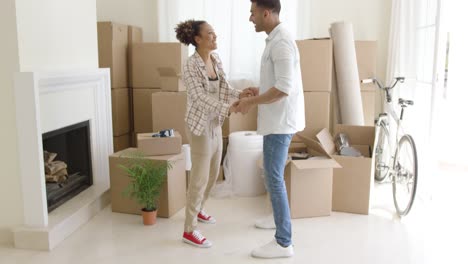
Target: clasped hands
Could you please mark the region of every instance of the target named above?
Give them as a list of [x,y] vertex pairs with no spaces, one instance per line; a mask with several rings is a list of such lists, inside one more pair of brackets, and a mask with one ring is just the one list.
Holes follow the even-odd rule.
[[254,105],[252,99],[254,98],[251,98],[259,95],[259,89],[256,87],[248,87],[242,91],[239,97],[239,100],[233,103],[230,108],[229,111],[231,113],[240,113],[245,114],[249,112],[250,108]]

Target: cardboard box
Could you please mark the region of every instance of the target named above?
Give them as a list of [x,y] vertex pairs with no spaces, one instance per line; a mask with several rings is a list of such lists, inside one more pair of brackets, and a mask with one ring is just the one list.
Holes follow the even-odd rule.
[[299,49],[301,66],[301,71],[303,87],[304,91],[331,91],[332,79],[333,51],[332,39],[321,39],[319,40],[297,40],[296,43]]
[[181,78],[181,73],[177,73],[173,68],[167,68],[161,67],[163,68],[158,68],[158,71],[160,75],[160,86],[161,90],[166,91],[171,91],[175,92],[180,91],[185,91],[186,89],[182,79]]
[[[156,162],[171,162],[172,168],[168,171],[166,184],[165,182],[160,197],[157,217],[170,217],[176,213],[185,206],[186,194],[186,185],[185,164],[184,153],[174,155],[158,156],[145,157]],[[135,201],[121,194],[130,182],[130,180],[123,169],[119,167],[119,164],[124,164],[130,160],[128,157],[128,153],[137,150],[132,148],[130,148],[114,154],[109,157],[110,174],[111,206],[113,212],[133,214],[141,214],[141,210],[142,206]]]
[[376,93],[375,91],[361,90],[361,95],[363,107],[364,118],[364,122],[365,126],[373,126],[375,122],[374,123],[375,117],[375,111],[376,105],[375,107],[376,97]]
[[143,35],[142,28],[140,27],[129,25],[128,28],[128,44],[131,45],[138,43],[142,43],[143,41]]
[[128,35],[128,26],[110,22],[97,22],[98,34],[98,42],[99,64],[99,68],[110,68],[111,78],[111,88],[123,88],[128,87],[127,68],[127,57]]
[[185,116],[187,101],[187,96],[186,92],[159,92],[157,93],[153,93],[152,98],[152,127],[153,131],[159,131],[165,129],[174,129],[175,131],[179,131],[182,137],[182,144],[189,144],[188,139],[186,133]]
[[130,146],[130,135],[128,134],[123,135],[114,137],[113,136],[113,140],[114,152],[117,152],[127,148]]
[[240,113],[234,113],[230,115],[230,117],[225,119],[222,128],[222,133],[223,137],[228,137],[231,133],[239,131],[257,131],[257,122],[258,106],[254,106],[248,113],[244,115]]
[[[309,138],[313,138],[321,129],[326,128],[330,128],[330,124],[331,98],[330,92],[304,92],[305,118],[306,124],[305,128],[301,133],[309,137]],[[295,135],[292,140],[294,142],[301,142],[301,140]]]
[[182,144],[182,138],[179,132],[175,131],[174,136],[170,137],[152,137],[153,133],[141,133],[137,134],[137,147],[138,151],[139,151],[145,155],[150,156],[167,155],[178,154],[181,152]]
[[128,53],[128,81],[129,87],[132,87],[133,82],[132,67],[132,51],[131,46],[134,44],[143,42],[143,35],[142,28],[134,26],[128,26],[128,46],[129,44]]
[[[376,70],[377,64],[377,41],[355,41],[355,45],[356,57],[358,66],[359,78],[360,80],[372,78],[377,76]],[[375,85],[372,84],[363,85],[363,89],[371,88]]]
[[292,160],[287,163],[285,170],[285,179],[289,203],[291,214],[291,218],[301,218],[323,216],[331,215],[332,204],[333,168],[341,167],[323,148],[318,142],[299,133],[300,138],[306,145],[305,150],[315,158],[304,160]]
[[157,89],[132,89],[133,93],[133,109],[134,131],[137,133],[148,133],[153,132],[152,119],[153,119],[152,114],[152,94],[161,90]]
[[130,117],[129,94],[129,88],[120,88],[118,89],[112,89],[111,93],[112,103],[112,112],[113,134],[115,136],[119,136],[130,133]]
[[332,210],[336,211],[360,214],[368,214],[371,206],[371,196],[373,188],[374,178],[374,157],[371,157],[375,143],[375,127],[371,126],[357,126],[337,125],[335,128],[335,135],[339,133],[344,133],[348,136],[350,144],[363,152],[366,157],[351,157],[336,155],[333,140],[334,138],[327,129],[322,130],[317,137],[326,150],[342,167],[334,169],[333,176],[333,197]]
[[176,43],[137,43],[131,46],[132,52],[132,70],[133,80],[132,87],[137,88],[161,88],[161,82],[160,69],[173,69],[173,71],[177,73],[177,76],[181,76],[183,66],[188,57],[188,47],[178,42]]

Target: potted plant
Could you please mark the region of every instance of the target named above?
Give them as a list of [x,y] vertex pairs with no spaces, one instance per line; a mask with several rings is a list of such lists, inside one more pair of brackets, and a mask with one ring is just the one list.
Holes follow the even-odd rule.
[[149,159],[144,157],[141,153],[134,152],[129,154],[128,153],[124,154],[129,157],[127,164],[121,164],[120,167],[125,170],[126,174],[131,180],[128,186],[124,189],[123,194],[137,201],[142,207],[143,225],[153,225],[156,221],[159,197],[162,189],[162,187],[166,180],[168,170],[172,168],[171,163]]

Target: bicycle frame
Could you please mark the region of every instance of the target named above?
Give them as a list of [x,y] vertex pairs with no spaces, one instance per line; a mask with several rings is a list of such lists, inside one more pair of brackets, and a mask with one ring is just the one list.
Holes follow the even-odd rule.
[[[388,87],[383,87],[377,79],[372,79],[373,83],[377,84],[380,89],[384,90],[385,94],[385,100],[386,112],[380,114],[378,119],[375,125],[381,126],[385,126],[387,130],[388,134],[388,142],[390,157],[389,164],[387,164],[389,170],[388,172],[391,180],[393,180],[396,173],[396,166],[397,166],[395,157],[397,156],[399,149],[399,140],[401,136],[405,134],[402,125],[404,111],[404,107],[401,107],[400,111],[400,115],[397,114],[394,108],[391,91],[396,85],[399,82],[404,82],[404,77],[397,77],[392,85]],[[395,126],[390,126],[390,122],[394,122],[396,125],[396,130],[390,129]],[[364,84],[367,80],[362,80]],[[387,118],[390,116],[392,118]]]

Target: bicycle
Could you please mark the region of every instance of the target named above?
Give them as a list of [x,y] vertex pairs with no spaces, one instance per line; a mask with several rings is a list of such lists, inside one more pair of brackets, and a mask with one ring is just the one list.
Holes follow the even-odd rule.
[[[414,104],[413,100],[407,100],[399,98],[398,103],[401,109],[399,117],[393,107],[391,90],[399,83],[404,83],[405,77],[396,77],[392,84],[386,87],[382,85],[376,78],[370,80],[385,92],[385,100],[388,107],[388,113],[381,113],[375,122],[377,143],[374,149],[375,165],[375,181],[382,182],[389,177],[393,187],[393,199],[396,210],[399,216],[404,216],[409,213],[413,205],[416,193],[418,178],[418,164],[416,148],[414,140],[412,136],[403,132],[402,124],[405,108]],[[396,122],[396,130],[394,134],[394,141],[390,142],[390,117]]]

